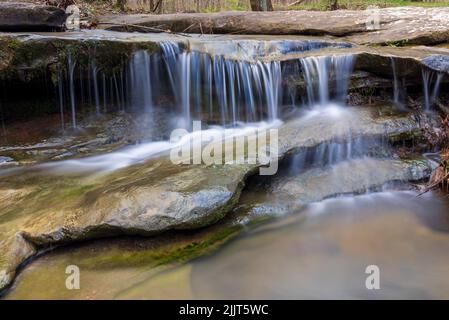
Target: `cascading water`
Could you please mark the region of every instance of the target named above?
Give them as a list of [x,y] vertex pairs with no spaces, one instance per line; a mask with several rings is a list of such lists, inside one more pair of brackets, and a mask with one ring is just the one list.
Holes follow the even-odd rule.
[[316,148],[309,149],[298,153],[293,156],[290,162],[290,168],[289,173],[295,175],[311,167],[319,167],[333,165],[343,161],[351,160],[352,159],[362,157],[368,154],[370,148],[379,142],[377,139],[373,138],[352,137],[349,131],[346,135],[346,141],[340,141],[336,139],[322,144]]
[[443,79],[444,75],[442,73],[438,73],[437,76],[431,96],[430,101],[431,104],[435,103],[435,102],[437,99],[439,94],[441,83]]
[[58,78],[58,85],[59,105],[60,114],[61,128],[63,132],[65,130],[64,117],[64,104],[63,99],[64,95],[63,86],[63,78],[62,71],[59,71]]
[[92,69],[92,75],[94,91],[95,105],[96,109],[96,113],[98,116],[101,112],[100,111],[100,102],[99,95],[98,82],[97,78],[98,70],[95,64],[95,60],[91,65]]
[[[108,62],[93,56],[76,61],[70,54],[64,68],[58,71],[58,82],[54,89],[58,93],[61,125],[67,136],[57,139],[47,157],[47,146],[23,146],[23,152],[33,160],[34,153],[40,156],[34,165],[13,167],[0,171],[7,187],[10,176],[14,188],[17,181],[31,182],[22,190],[32,190],[32,202],[53,190],[74,209],[61,207],[64,217],[59,214],[42,217],[40,201],[36,211],[39,215],[35,221],[43,222],[44,229],[32,231],[40,235],[62,229],[48,228],[46,218],[63,221],[65,229],[67,215],[77,220],[69,222],[68,240],[75,240],[77,232],[70,229],[74,222],[79,227],[78,213],[89,215],[89,222],[102,220],[105,212],[107,221],[119,222],[118,228],[132,226],[137,232],[150,230],[153,222],[148,220],[148,207],[157,217],[175,214],[178,222],[196,209],[177,205],[201,199],[206,213],[226,202],[232,192],[238,195],[239,190],[227,190],[230,185],[238,186],[250,173],[251,168],[241,165],[232,170],[231,165],[239,160],[225,160],[226,165],[200,165],[190,168],[169,162],[168,154],[173,150],[186,145],[201,135],[219,136],[222,142],[261,130],[276,129],[283,123],[275,120],[295,115],[279,129],[281,159],[279,168],[287,171],[266,178],[271,182],[267,197],[242,196],[234,217],[243,222],[244,210],[249,209],[252,216],[264,210],[293,213],[299,201],[303,211],[306,203],[344,194],[356,193],[383,188],[386,183],[421,179],[426,173],[416,173],[422,165],[406,164],[415,160],[401,161],[416,151],[408,145],[421,125],[409,114],[397,113],[388,106],[378,106],[371,108],[345,106],[355,57],[351,55],[319,56],[281,61],[239,61],[224,55],[212,55],[202,52],[183,49],[173,42],[161,43],[159,52],[137,50],[115,65],[106,67]],[[436,101],[443,76],[423,69],[423,86],[427,110]],[[394,61],[392,59],[394,102],[399,105],[400,95],[405,99],[405,83],[400,94]],[[166,139],[174,125],[193,130],[176,141]],[[200,133],[194,130],[193,120],[204,120],[207,124]],[[390,148],[389,137],[394,143],[405,142],[399,151]],[[71,133],[67,130],[70,117],[73,128],[89,128]],[[103,176],[98,174],[129,167],[125,170]],[[174,220],[165,219],[169,224],[161,226],[164,231]],[[55,171],[63,178],[48,177]],[[21,189],[18,209],[29,207],[21,204]],[[144,133],[138,132],[143,118]],[[380,84],[392,87],[388,79]],[[194,164],[195,154],[187,154]],[[252,191],[248,182],[244,192]],[[227,148],[237,155],[237,148]],[[24,192],[24,202],[31,198]],[[141,202],[122,201],[135,198]],[[355,93],[350,102],[357,101]],[[154,161],[146,161],[153,157],[159,157]],[[115,232],[115,225],[107,231]],[[142,224],[131,224],[140,219]],[[208,189],[201,190],[200,183]],[[8,193],[14,189],[4,188]]]
[[307,103],[311,106],[317,105],[324,106],[329,103],[330,99],[331,91],[333,91],[334,95],[333,99],[340,103],[344,103],[346,99],[349,80],[352,73],[354,62],[354,57],[351,55],[346,55],[344,56],[331,56],[309,57],[300,59],[300,63],[302,67],[303,75],[306,84],[307,96]]
[[[305,83],[308,106],[318,106],[307,113],[306,118],[318,117],[322,117],[324,121],[344,121],[350,118],[351,114],[347,112],[344,108],[346,102],[349,82],[355,60],[354,56],[350,55],[344,56],[335,56],[309,57],[299,60],[302,73]],[[382,145],[382,141],[374,137],[367,137],[353,136],[351,130],[346,130],[344,126],[334,133],[338,138],[323,143],[318,147],[302,151],[293,156],[290,160],[289,174],[298,174],[312,166],[331,166],[343,161],[347,161],[358,157],[369,156],[371,151],[370,148],[377,145]]]
[[[162,108],[160,112],[172,112],[178,119],[173,125],[191,130],[192,120],[204,120],[209,123],[215,123],[225,126],[235,126],[242,122],[272,121],[281,116],[280,108],[286,100],[292,99],[295,106],[297,97],[292,97],[288,91],[289,81],[285,81],[284,73],[292,75],[292,70],[281,65],[281,61],[257,62],[232,60],[219,55],[215,56],[200,52],[182,50],[178,44],[170,42],[160,44],[160,51],[151,54],[144,50],[134,52],[127,64],[112,71],[99,69],[93,58],[89,63],[86,72],[69,56],[68,67],[68,90],[72,116],[73,127],[76,127],[76,108],[86,104],[94,105],[97,116],[101,111],[100,104],[102,103],[103,112],[124,111],[144,113],[150,137],[157,130],[155,116],[161,113],[152,111]],[[328,112],[325,105],[344,105],[347,95],[348,85],[354,62],[354,56],[349,55],[302,58],[288,64],[298,66],[293,68],[293,76],[301,78],[301,71],[306,83],[308,106],[319,105],[322,112]],[[312,158],[315,163],[332,164],[352,156],[357,145],[345,132],[346,142],[332,141],[324,144]],[[61,119],[63,119],[65,97],[62,71],[59,89],[61,112]],[[298,155],[295,166],[299,168],[303,166],[302,155]],[[79,85],[75,85],[75,69],[80,73]]]
[[[152,87],[153,83],[151,77],[152,72],[151,71],[150,55],[145,51],[138,51],[133,56],[130,63],[129,69],[130,93],[130,108],[147,111],[151,111],[153,107]],[[115,92],[118,92],[118,87],[116,78],[114,74],[113,81]]]
[[[423,68],[422,71],[423,93],[424,97],[424,107],[425,111],[429,111],[432,106],[438,97],[440,87],[443,77],[443,73],[436,73],[436,79],[434,82],[435,74],[433,71]],[[434,84],[432,89],[432,81]]]
[[399,84],[397,74],[396,65],[395,61],[393,57],[390,57],[391,65],[392,65],[393,77],[393,101],[396,106],[400,106],[399,91]]
[[72,117],[72,127],[75,128],[77,127],[76,118],[76,99],[75,94],[74,73],[76,64],[77,63],[73,61],[71,54],[68,57],[68,63],[69,81],[70,101]]
[[[100,69],[92,58],[86,72],[69,56],[68,66],[69,100],[72,112],[72,125],[76,128],[76,110],[84,104],[94,105],[96,113],[126,110],[148,112],[158,107],[163,107],[181,116],[177,124],[189,129],[193,120],[201,120],[226,126],[234,126],[239,122],[253,122],[263,120],[275,120],[281,116],[279,108],[287,98],[296,105],[296,98],[289,93],[283,74],[283,68],[280,61],[241,61],[230,59],[220,55],[211,55],[202,52],[183,50],[176,42],[162,42],[159,51],[151,54],[143,50],[135,52],[126,66],[116,68],[114,72]],[[343,104],[347,95],[348,83],[355,58],[351,55],[325,57],[311,57],[298,60],[307,88],[308,104],[325,106],[331,99]],[[75,69],[79,70],[79,85],[75,85]],[[64,103],[65,97],[59,99]]]
[[427,112],[430,108],[430,105],[429,88],[431,84],[432,79],[432,75],[433,75],[430,71],[423,69],[422,72],[423,91],[424,97],[424,107]]

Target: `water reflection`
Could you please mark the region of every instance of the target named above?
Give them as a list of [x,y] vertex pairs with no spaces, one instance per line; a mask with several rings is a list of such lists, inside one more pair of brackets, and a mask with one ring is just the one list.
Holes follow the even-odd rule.
[[[258,298],[293,299],[302,298],[449,298],[449,280],[446,275],[449,270],[449,234],[441,231],[447,231],[449,226],[448,201],[430,194],[419,198],[412,192],[397,192],[331,199],[308,206],[300,216],[296,215],[278,222],[276,226],[267,226],[234,242],[212,257],[195,262],[191,274],[191,283],[195,298]],[[367,290],[365,286],[365,267],[372,264],[379,265],[381,276],[381,290]]]
[[[356,299],[449,298],[449,292],[449,209],[449,200],[430,192],[419,197],[413,192],[382,192],[363,196],[335,198],[311,204],[298,214],[292,214],[252,229],[226,245],[211,256],[198,259],[184,265],[161,271],[144,264],[132,265],[134,254],[140,252],[135,247],[145,246],[144,240],[110,240],[63,248],[47,254],[33,262],[21,272],[7,298],[49,298],[80,299],[92,298],[143,299],[259,299],[352,298]],[[69,263],[82,266],[82,290],[64,290],[65,268]],[[374,264],[380,267],[380,290],[366,290],[365,285],[365,267]],[[121,255],[126,258],[126,264],[113,264],[110,268],[97,263]],[[146,246],[155,246],[150,242]]]

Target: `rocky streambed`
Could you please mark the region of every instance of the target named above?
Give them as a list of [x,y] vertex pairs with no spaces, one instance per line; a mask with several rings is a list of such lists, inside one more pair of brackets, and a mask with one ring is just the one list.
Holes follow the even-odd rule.
[[[302,216],[309,206],[330,198],[389,190],[415,190],[417,183],[425,183],[438,164],[436,155],[447,139],[443,121],[447,107],[448,49],[431,47],[377,47],[361,45],[349,38],[290,36],[211,35],[145,34],[96,30],[70,33],[5,33],[0,35],[0,79],[3,90],[0,95],[3,130],[0,158],[0,287],[8,298],[24,292],[20,285],[33,286],[34,267],[11,287],[16,274],[28,261],[57,246],[63,246],[55,253],[58,266],[67,262],[64,251],[75,257],[84,256],[86,250],[92,253],[79,260],[80,267],[93,271],[91,277],[110,268],[129,268],[119,277],[144,280],[173,266],[210,253],[243,231],[268,220]],[[245,136],[247,146],[258,139],[257,130],[276,130],[279,144],[275,147],[265,140],[260,146],[272,151],[268,160],[279,169],[274,175],[259,176],[262,164],[248,161],[249,151],[232,144],[223,146],[223,154],[232,153],[232,161],[191,164],[173,163],[170,150],[183,144],[169,140],[172,129],[183,128],[193,138],[191,122],[202,120],[204,133],[228,134],[233,138]],[[134,296],[116,294],[127,286],[123,283],[103,294],[90,292],[93,298]],[[57,282],[58,276],[45,275],[37,281]],[[100,238],[119,238],[112,244]]]

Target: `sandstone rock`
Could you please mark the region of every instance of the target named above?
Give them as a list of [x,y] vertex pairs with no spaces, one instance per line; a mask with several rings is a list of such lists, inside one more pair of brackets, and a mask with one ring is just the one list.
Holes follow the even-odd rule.
[[[258,166],[247,164],[231,164],[211,166],[199,165],[174,165],[167,158],[162,157],[104,175],[61,175],[40,169],[26,171],[0,179],[0,270],[3,274],[2,287],[6,286],[13,278],[15,269],[38,250],[47,246],[94,238],[125,234],[151,235],[174,229],[191,229],[206,226],[224,217],[235,205],[248,176],[254,173]],[[419,131],[419,122],[407,116],[391,116],[383,118],[376,114],[376,110],[367,108],[348,108],[335,117],[328,115],[330,111],[325,109],[318,113],[286,123],[279,131],[279,157],[287,153],[313,147],[336,138],[346,139],[350,136],[379,136]]]
[[[144,27],[151,27],[178,32],[216,34],[224,33],[245,34],[290,35],[327,35],[342,37],[357,44],[385,44],[390,43],[399,45],[410,44],[438,44],[449,40],[449,8],[440,7],[436,8],[399,7],[395,8],[383,8],[373,13],[372,10],[359,11],[351,10],[321,11],[285,11],[263,12],[228,12],[196,14],[139,15],[105,16],[100,21],[106,29],[124,31],[155,32]],[[379,30],[369,30],[367,27],[374,14],[378,14],[380,23]]]
[[0,31],[16,32],[29,31],[58,31],[63,29],[66,18],[65,12],[61,9],[57,7],[28,3],[0,2]]
[[344,162],[325,168],[317,168],[309,170],[304,173],[297,176],[284,179],[273,185],[271,190],[281,199],[306,203],[322,200],[323,199],[345,194],[358,194],[373,190],[377,190],[387,183],[399,181],[418,181],[429,177],[433,169],[427,160],[417,160],[405,161],[399,160],[377,159],[371,159],[357,159]]

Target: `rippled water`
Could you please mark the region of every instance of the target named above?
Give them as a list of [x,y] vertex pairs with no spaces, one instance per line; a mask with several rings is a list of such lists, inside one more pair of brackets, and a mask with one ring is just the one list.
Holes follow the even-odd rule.
[[[151,268],[127,266],[108,268],[93,265],[81,271],[81,290],[68,291],[64,288],[65,266],[69,264],[86,265],[93,257],[100,258],[111,250],[116,250],[113,243],[98,242],[51,252],[36,260],[24,269],[6,298],[150,298],[239,299],[284,298],[288,299],[319,298],[388,298],[449,298],[449,202],[447,198],[430,193],[418,197],[412,192],[386,192],[361,196],[338,198],[311,204],[300,213],[284,217],[246,232],[220,249],[214,254],[171,269],[156,272]],[[375,264],[380,268],[380,290],[367,290],[365,286],[365,267]],[[133,250],[133,246],[121,247],[122,254],[126,254]]]

